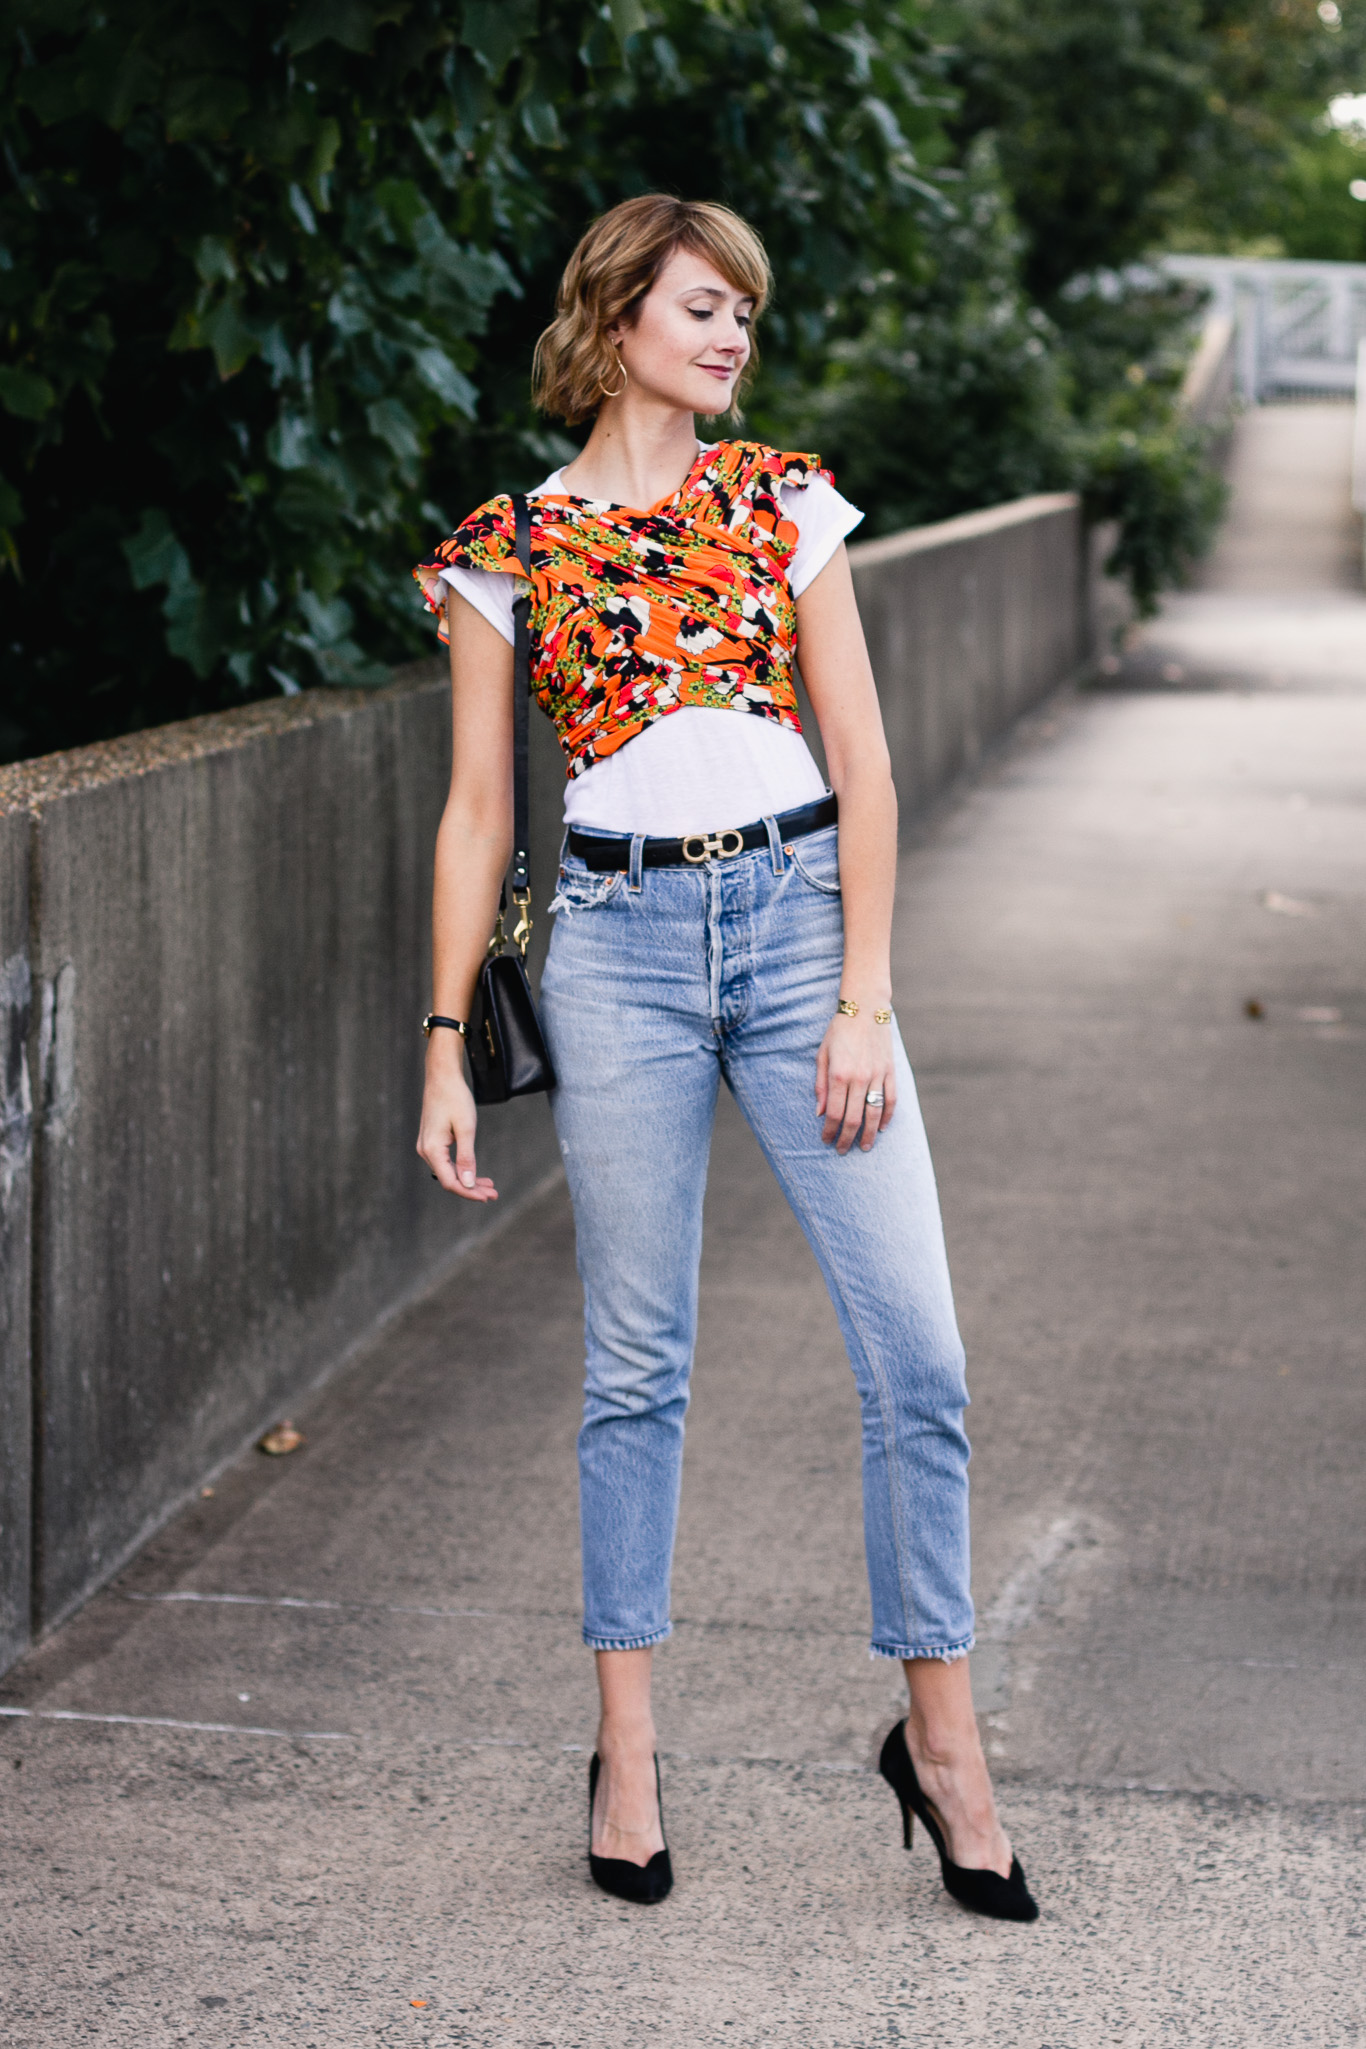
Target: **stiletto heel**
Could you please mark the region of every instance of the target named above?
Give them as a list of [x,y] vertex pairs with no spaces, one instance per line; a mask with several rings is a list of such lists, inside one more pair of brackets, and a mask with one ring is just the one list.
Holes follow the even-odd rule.
[[[633,1903],[651,1904],[662,1901],[671,1890],[673,1879],[668,1846],[653,1855],[644,1867],[626,1860],[598,1857],[592,1850],[593,1813],[601,1761],[595,1752],[590,1762],[588,1823],[589,1833],[588,1859],[593,1880],[605,1892]],[[662,1798],[658,1759],[654,1759],[661,1828],[663,1833]]]
[[1030,1894],[1019,1859],[1014,1857],[1007,1879],[992,1870],[960,1867],[950,1859],[946,1839],[922,1791],[905,1739],[904,1724],[899,1721],[884,1740],[879,1763],[879,1771],[897,1796],[902,1811],[905,1848],[912,1847],[912,1814],[921,1821],[938,1852],[944,1888],[961,1904],[986,1916],[1029,1923],[1038,1918],[1038,1906]]

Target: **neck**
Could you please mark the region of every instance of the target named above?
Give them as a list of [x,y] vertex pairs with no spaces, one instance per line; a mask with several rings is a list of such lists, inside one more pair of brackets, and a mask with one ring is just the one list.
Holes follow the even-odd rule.
[[698,443],[694,414],[649,401],[630,392],[603,403],[585,448],[563,472],[566,484],[575,494],[641,509],[670,496],[682,484],[697,457]]

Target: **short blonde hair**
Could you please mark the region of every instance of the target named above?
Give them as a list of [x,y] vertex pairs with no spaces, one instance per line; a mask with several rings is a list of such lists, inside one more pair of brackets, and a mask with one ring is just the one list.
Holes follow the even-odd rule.
[[[772,272],[757,232],[731,210],[717,203],[684,201],[665,194],[648,194],[620,203],[594,222],[573,251],[558,288],[556,317],[536,344],[531,391],[537,407],[574,425],[594,415],[608,389],[619,385],[618,359],[605,330],[620,320],[630,320],[673,251],[683,246],[707,258],[732,287],[752,298],[756,317],[769,297]],[[739,384],[746,383],[758,360],[753,350]]]

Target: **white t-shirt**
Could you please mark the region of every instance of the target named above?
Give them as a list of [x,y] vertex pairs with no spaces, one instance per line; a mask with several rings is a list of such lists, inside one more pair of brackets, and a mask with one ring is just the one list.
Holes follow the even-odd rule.
[[[669,837],[734,828],[822,797],[826,786],[802,735],[763,715],[741,715],[735,710],[688,706],[654,719],[637,737],[566,785],[565,823],[613,832]],[[781,486],[783,512],[797,526],[800,538],[787,574],[794,598],[807,588],[863,514],[819,476],[803,487]],[[440,575],[511,643],[516,579],[504,572],[447,566]],[[567,494],[562,471],[557,471],[528,496]]]

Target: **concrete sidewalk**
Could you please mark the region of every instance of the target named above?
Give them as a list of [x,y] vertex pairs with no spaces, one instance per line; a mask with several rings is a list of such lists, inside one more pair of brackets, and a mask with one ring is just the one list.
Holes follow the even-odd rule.
[[1123,690],[1057,701],[903,863],[895,966],[900,1011],[936,1153],[972,1382],[979,1703],[1007,1818],[1044,1909],[1034,1929],[978,1922],[948,1900],[923,1840],[905,1857],[895,1804],[870,1767],[897,1706],[899,1674],[867,1659],[855,1395],[814,1264],[734,1110],[718,1120],[676,1591],[677,1635],[656,1661],[667,1824],[680,1882],[661,1909],[631,1910],[590,1887],[583,1852],[594,1679],[578,1637],[575,1473],[581,1315],[566,1197],[557,1186],[474,1252],[451,1285],[398,1319],[302,1416],[308,1447],[282,1462],[251,1455],[0,1687],[1,2038],[15,2049],[68,2045],[535,2045],[588,2049],[980,2043],[1011,2049],[1357,2043],[1366,2038],[1366,1588],[1362,1544],[1366,1179],[1366,693]]
[[1166,596],[1160,617],[1136,633],[1116,666],[1125,685],[1164,688],[1239,688],[1358,692],[1366,685],[1366,590],[1363,586],[1362,518],[1351,507],[1352,405],[1327,402],[1275,404],[1254,408],[1239,419],[1229,455],[1230,507],[1215,550],[1193,578],[1191,588]]

